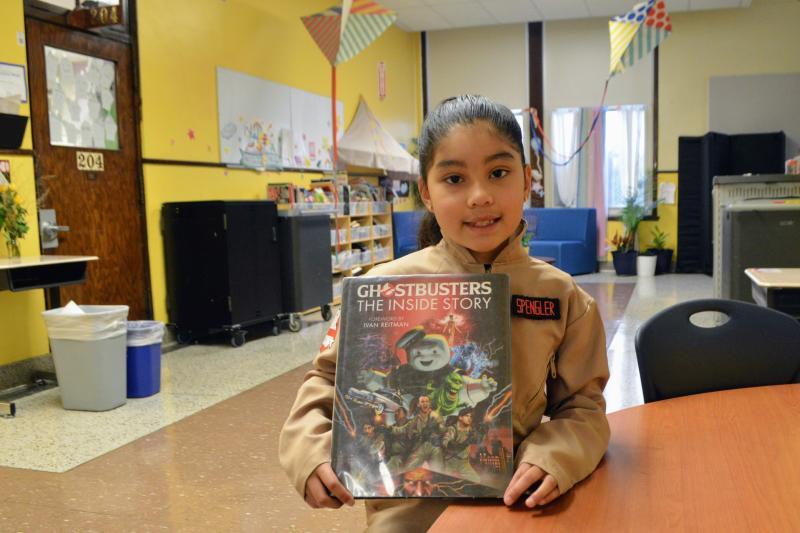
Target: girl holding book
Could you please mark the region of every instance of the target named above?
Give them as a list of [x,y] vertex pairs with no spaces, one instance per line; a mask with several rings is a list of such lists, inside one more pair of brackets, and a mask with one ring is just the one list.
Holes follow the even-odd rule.
[[[372,269],[368,275],[471,273],[504,273],[509,276],[512,295],[512,416],[515,452],[515,472],[503,496],[506,506],[519,502],[530,508],[551,503],[594,470],[608,446],[609,430],[602,393],[609,376],[603,326],[595,302],[565,273],[529,256],[520,243],[527,228],[521,214],[531,188],[531,169],[524,162],[521,130],[511,110],[481,96],[465,95],[445,100],[425,118],[419,141],[421,174],[419,182],[420,194],[428,212],[420,228],[420,251]],[[330,466],[331,427],[338,341],[318,355],[299,392],[280,436],[280,462],[309,506],[335,508],[355,503]],[[368,531],[425,531],[445,508],[447,500],[386,499],[366,501]]]

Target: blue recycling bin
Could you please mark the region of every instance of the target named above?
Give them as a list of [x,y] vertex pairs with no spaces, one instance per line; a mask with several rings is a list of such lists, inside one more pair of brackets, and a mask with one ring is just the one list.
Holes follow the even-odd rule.
[[157,321],[128,321],[127,326],[127,398],[141,398],[153,395],[160,391],[161,360],[161,346],[164,330],[164,324]]

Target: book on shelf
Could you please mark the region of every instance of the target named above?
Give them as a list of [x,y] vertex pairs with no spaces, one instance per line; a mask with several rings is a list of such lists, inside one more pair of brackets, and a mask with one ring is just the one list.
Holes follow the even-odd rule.
[[274,183],[267,185],[267,199],[281,205],[288,205],[292,208],[298,200],[298,196],[297,187],[291,183]]
[[334,399],[332,467],[355,498],[502,498],[513,472],[511,410],[510,302],[508,276],[501,274],[459,274],[344,278],[343,283],[339,347]]

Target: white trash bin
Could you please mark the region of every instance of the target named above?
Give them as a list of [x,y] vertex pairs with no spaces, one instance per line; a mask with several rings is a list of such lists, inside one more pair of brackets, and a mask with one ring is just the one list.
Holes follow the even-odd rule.
[[67,306],[42,312],[50,340],[63,407],[70,410],[101,411],[109,410],[124,404],[127,398],[126,343],[128,305],[88,305],[78,306],[71,301]]

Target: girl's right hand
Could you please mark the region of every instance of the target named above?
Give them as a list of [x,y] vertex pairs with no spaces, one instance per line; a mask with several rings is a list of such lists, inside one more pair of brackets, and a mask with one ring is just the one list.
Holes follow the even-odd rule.
[[331,508],[336,509],[345,504],[350,506],[354,505],[354,498],[346,488],[339,480],[329,463],[322,463],[314,470],[307,480],[305,490],[305,500],[308,505],[313,508]]

